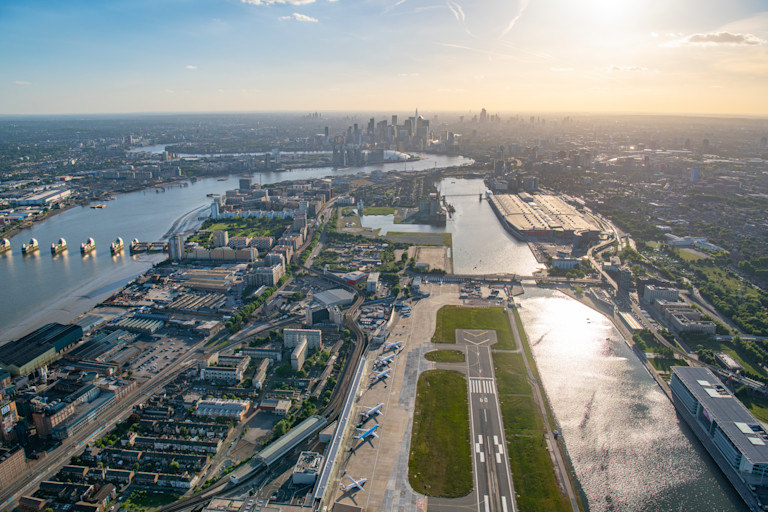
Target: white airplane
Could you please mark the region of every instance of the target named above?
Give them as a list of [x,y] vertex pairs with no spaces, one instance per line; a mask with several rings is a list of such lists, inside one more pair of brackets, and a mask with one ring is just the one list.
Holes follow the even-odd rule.
[[396,354],[392,354],[386,357],[379,357],[379,358],[375,360],[374,364],[377,366],[384,366],[389,364],[394,358]]
[[382,407],[383,407],[384,403],[380,403],[374,407],[362,406],[367,410],[360,413],[362,417],[366,418],[366,419],[380,414],[383,415],[381,411]]
[[367,479],[363,478],[356,480],[347,474],[346,476],[353,482],[345,486],[343,483],[340,483],[340,490],[345,491],[349,491],[355,489],[364,491],[363,485],[366,483]]
[[376,372],[371,376],[371,380],[376,381],[381,380],[387,378],[389,373],[391,370],[391,368],[387,368],[386,370],[380,372]]
[[404,342],[402,341],[396,341],[398,342],[394,342],[385,344],[383,348],[384,352],[391,350],[396,350],[402,346]]
[[375,430],[379,428],[378,424],[366,430],[358,428],[355,429],[362,432],[354,438],[356,439],[365,440],[369,437],[379,438],[375,431]]

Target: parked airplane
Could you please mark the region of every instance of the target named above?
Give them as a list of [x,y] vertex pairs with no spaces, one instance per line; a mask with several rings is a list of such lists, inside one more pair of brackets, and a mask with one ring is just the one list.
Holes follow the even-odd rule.
[[373,437],[378,438],[378,435],[374,431],[379,428],[378,424],[366,430],[358,428],[355,429],[362,432],[354,438],[356,439],[365,440],[369,437]]
[[346,476],[353,482],[345,486],[343,483],[340,483],[340,489],[346,492],[354,489],[357,490],[365,490],[362,486],[366,483],[367,479],[363,478],[356,480],[347,474]]
[[394,342],[385,344],[383,348],[384,352],[391,350],[396,350],[400,348],[403,344],[405,342],[401,341],[396,341],[398,342]]
[[391,370],[391,368],[387,368],[386,370],[380,372],[376,372],[371,376],[371,380],[376,381],[381,380],[387,378],[389,373]]
[[386,357],[379,357],[379,358],[375,360],[374,364],[377,366],[384,366],[389,364],[394,358],[396,354],[392,354]]
[[380,403],[374,407],[362,406],[367,410],[361,412],[361,416],[365,418],[369,418],[380,414],[383,415],[381,411],[382,407],[383,407],[384,403]]

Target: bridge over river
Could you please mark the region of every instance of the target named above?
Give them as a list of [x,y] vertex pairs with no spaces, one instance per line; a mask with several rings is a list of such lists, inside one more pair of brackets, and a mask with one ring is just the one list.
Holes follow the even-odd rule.
[[427,282],[442,282],[459,283],[468,281],[504,284],[520,283],[526,281],[532,281],[543,284],[572,284],[600,286],[608,284],[601,279],[597,278],[574,278],[537,275],[501,274],[412,274],[420,277]]

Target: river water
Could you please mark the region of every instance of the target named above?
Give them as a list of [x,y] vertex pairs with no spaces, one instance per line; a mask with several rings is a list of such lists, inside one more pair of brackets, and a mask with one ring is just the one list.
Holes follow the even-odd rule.
[[[16,338],[50,321],[69,322],[112,294],[133,278],[146,270],[165,255],[143,255],[131,256],[127,250],[113,258],[109,251],[109,244],[120,236],[128,245],[134,237],[142,241],[160,241],[172,232],[183,232],[200,224],[199,216],[208,216],[211,200],[206,194],[223,194],[226,190],[238,187],[237,175],[223,181],[211,178],[164,187],[162,192],[151,189],[117,196],[115,200],[106,202],[106,208],[75,207],[51,217],[18,234],[11,239],[13,250],[0,255],[0,342]],[[267,184],[283,181],[365,173],[375,170],[403,170],[414,171],[469,164],[472,159],[438,155],[424,155],[424,160],[405,163],[396,163],[336,170],[327,167],[301,169],[288,172],[264,172],[251,175],[253,183]],[[27,256],[21,255],[21,245],[31,238],[38,239],[40,250]],[[95,240],[97,249],[85,258],[80,255],[79,245],[90,237]],[[69,250],[52,258],[50,244],[65,237]]]
[[[520,310],[546,391],[553,408],[590,512],[616,512],[737,511],[746,508],[692,435],[677,417],[674,409],[607,318],[554,290],[531,287],[519,298]],[[0,255],[0,282],[4,284],[0,300],[0,331],[4,340],[51,320],[70,321],[152,264],[152,257],[110,256],[107,245],[118,235],[125,239],[158,240],[171,231],[193,227],[211,202],[206,193],[219,193],[237,186],[235,178],[225,182],[209,179],[185,186],[166,187],[166,192],[145,191],[122,195],[101,210],[77,207],[55,216],[13,238],[13,254]],[[540,267],[527,247],[504,231],[486,201],[478,199],[485,190],[481,180],[444,179],[439,185],[440,191],[457,210],[444,230],[453,234],[454,268],[456,273],[508,273],[529,274]],[[328,175],[328,169],[307,169],[288,173],[261,174],[262,184]],[[364,225],[395,231],[444,231],[427,226],[392,224],[392,218],[364,217]],[[62,235],[71,245],[70,252],[52,258],[47,247]],[[20,244],[34,235],[42,246],[39,254],[21,257]],[[94,257],[80,258],[79,243],[91,235],[96,241],[98,250]],[[433,160],[412,163],[414,169],[434,167]],[[459,165],[463,160],[440,160],[438,166]],[[334,172],[354,174],[362,169]]]
[[[516,298],[521,305],[520,312],[541,376],[589,510],[593,512],[732,512],[746,509],[744,504],[688,428],[677,416],[674,408],[607,318],[556,290],[528,286],[524,295]],[[527,246],[509,235],[501,226],[487,202],[478,198],[486,190],[481,180],[446,179],[438,187],[457,211],[444,229],[418,225],[393,224],[392,216],[365,216],[362,225],[387,231],[448,232],[453,234],[454,272],[467,274],[512,273],[527,275],[540,268]]]

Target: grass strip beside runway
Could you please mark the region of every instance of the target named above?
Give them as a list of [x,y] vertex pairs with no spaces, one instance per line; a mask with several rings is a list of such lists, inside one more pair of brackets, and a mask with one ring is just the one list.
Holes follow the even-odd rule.
[[432,362],[455,363],[460,363],[465,362],[465,356],[463,352],[455,350],[435,350],[425,354],[425,359]]
[[484,329],[496,331],[497,342],[492,348],[503,350],[513,350],[517,348],[515,344],[508,316],[504,308],[499,307],[481,308],[473,308],[450,305],[445,305],[437,312],[436,329],[432,339],[432,343],[456,343],[456,329]]
[[[509,455],[510,467],[520,510],[528,512],[566,512],[571,510],[569,500],[561,494],[559,486],[555,477],[553,465],[543,436],[545,429],[543,418],[533,396],[522,355],[517,353],[494,353],[493,357],[500,405]],[[524,332],[520,329],[523,344],[527,346]]]
[[419,375],[415,408],[409,460],[409,482],[414,490],[427,496],[453,498],[467,495],[473,488],[470,436],[469,414],[466,377],[462,373],[446,370],[430,370]]

